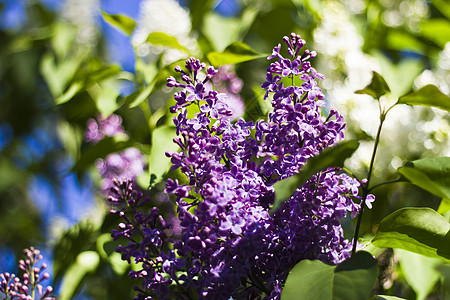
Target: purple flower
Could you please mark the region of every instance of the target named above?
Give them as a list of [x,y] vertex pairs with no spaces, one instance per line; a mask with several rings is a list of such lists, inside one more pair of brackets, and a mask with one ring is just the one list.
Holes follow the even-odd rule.
[[[353,218],[360,208],[353,200],[358,198],[360,183],[338,169],[324,170],[315,175],[302,186],[273,214],[269,213],[274,201],[274,183],[298,173],[306,162],[344,137],[345,124],[342,117],[333,109],[327,117],[322,112],[324,96],[315,79],[323,77],[308,62],[317,54],[306,50],[300,51],[306,42],[294,33],[282,40],[288,47],[289,60],[279,54],[281,44],[275,47],[269,59],[278,58],[267,68],[266,81],[261,87],[266,90],[265,98],[271,97],[273,110],[265,121],[247,122],[241,118],[233,122],[233,113],[227,98],[211,88],[226,80],[236,80],[230,73],[217,72],[194,58],[186,60],[186,71],[176,68],[185,85],[170,77],[167,86],[185,88],[174,96],[178,104],[170,109],[177,114],[174,120],[178,136],[173,140],[180,148],[180,152],[166,153],[173,163],[172,170],[178,170],[186,176],[183,185],[178,180],[168,179],[165,192],[174,194],[180,233],[178,239],[173,239],[172,225],[166,223],[155,207],[150,210],[143,210],[142,197],[130,188],[131,184],[116,184],[110,202],[127,208],[117,212],[124,220],[113,233],[114,239],[125,238],[129,240],[129,244],[116,248],[125,260],[143,263],[142,270],[132,271],[130,277],[142,279],[141,297],[180,298],[188,291],[195,291],[198,299],[252,299],[257,298],[278,299],[288,274],[297,262],[304,259],[319,259],[327,263],[337,264],[349,256],[351,243],[344,238],[340,220],[350,214]],[[285,77],[299,76],[301,86],[284,86],[280,81]],[[194,114],[187,114],[187,107],[193,104],[200,110]],[[374,198],[371,194],[366,200],[366,205],[370,205]]]
[[117,115],[113,114],[108,117],[104,118],[100,115],[97,116],[97,120],[93,119],[88,119],[87,126],[85,134],[85,139],[87,142],[96,143],[98,142],[106,136],[112,137],[116,135],[124,133],[122,125],[122,119]]

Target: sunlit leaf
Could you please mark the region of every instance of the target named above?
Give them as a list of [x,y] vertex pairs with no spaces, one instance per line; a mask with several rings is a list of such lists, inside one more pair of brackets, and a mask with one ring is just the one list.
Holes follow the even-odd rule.
[[431,2],[435,8],[436,8],[448,19],[450,19],[450,4],[445,0],[432,0]]
[[77,94],[81,91],[82,91],[85,86],[84,82],[82,81],[77,81],[73,83],[72,83],[66,91],[59,97],[55,100],[55,104],[57,104],[57,105],[65,103],[71,100]]
[[153,82],[153,83],[133,93],[126,97],[125,102],[125,106],[126,104],[129,108],[133,108],[139,106],[143,101],[147,100],[154,88],[155,82]]
[[97,252],[93,251],[84,251],[77,256],[74,264],[69,267],[64,277],[62,282],[61,293],[58,299],[64,300],[67,299],[72,299],[75,294],[81,287],[82,281],[85,276],[89,273],[94,272],[97,268],[100,262],[100,258]]
[[211,64],[215,66],[219,66],[227,64],[236,64],[268,56],[267,54],[261,54],[253,50],[251,47],[244,43],[240,42],[235,42],[230,45],[222,52],[211,52],[206,55]]
[[190,51],[185,47],[180,44],[175,37],[169,35],[163,32],[153,32],[148,35],[146,42],[156,45],[168,47],[176,49],[189,53]]
[[352,257],[340,264],[335,266],[328,265],[318,260],[304,260],[299,262],[290,272],[281,296],[281,300],[295,300],[299,299],[318,300],[353,300],[368,299],[376,280],[377,272],[377,267],[376,260],[367,252],[361,251],[354,254]]
[[443,18],[436,18],[434,19],[428,19],[426,22],[422,22],[420,26],[420,34],[433,41],[443,49],[450,39],[450,22]]
[[431,208],[402,208],[391,214],[382,220],[378,228],[378,231],[373,240],[374,245],[381,248],[385,247],[402,249],[430,257],[440,257],[450,259],[450,224],[446,219]]
[[225,17],[213,12],[208,12],[205,16],[202,30],[210,43],[212,44],[213,50],[221,51],[223,50],[234,41],[238,40],[239,36],[239,32],[241,31],[240,22],[239,18]]
[[103,80],[108,79],[117,75],[122,71],[120,67],[116,65],[111,65],[107,66],[103,66],[87,74],[87,76],[90,80],[98,82]]
[[438,213],[445,216],[450,212],[450,199],[447,198],[443,198],[437,210]]
[[423,54],[424,52],[425,45],[415,36],[406,31],[394,30],[390,30],[387,34],[387,38],[386,42],[389,48],[396,50],[417,52],[415,53]]
[[417,105],[427,106],[432,107],[436,107],[445,110],[450,111],[450,98],[441,92],[435,85],[429,84],[416,91],[409,94],[403,96],[398,99],[398,103],[402,104]]
[[66,271],[68,266],[73,264],[78,254],[90,248],[95,241],[97,228],[95,224],[87,221],[82,221],[65,232],[57,242],[55,243],[53,255],[53,275],[55,280],[59,280]]
[[441,198],[445,198],[450,199],[450,157],[439,157],[437,158],[427,158],[409,162],[404,166],[399,168],[398,172],[415,185]]
[[103,260],[108,261],[112,268],[116,273],[116,274],[123,275],[129,267],[128,261],[121,259],[121,254],[115,251],[117,244],[113,240],[110,233],[104,233],[98,237],[96,243],[98,255],[99,254]]
[[410,91],[414,81],[417,77],[423,70],[423,64],[420,60],[411,58],[405,58],[395,63],[383,53],[375,51],[373,54],[381,68],[381,73],[385,81],[389,83],[390,92],[390,96],[392,99],[396,99],[401,96]]
[[326,149],[316,156],[308,160],[306,164],[301,168],[299,173],[295,175],[277,182],[273,186],[275,190],[275,202],[272,211],[274,211],[286,200],[294,193],[296,189],[300,187],[310,178],[319,171],[333,167],[343,167],[344,161],[354,153],[360,144],[354,140],[349,140],[341,143],[333,147]]
[[107,13],[104,11],[102,11],[102,15],[105,21],[110,24],[116,27],[125,33],[125,34],[130,35],[132,34],[136,26],[136,22],[130,18],[126,16],[117,14],[112,15]]
[[152,186],[160,181],[171,165],[170,158],[166,157],[165,152],[174,152],[180,147],[172,141],[176,136],[175,128],[170,126],[162,126],[155,129],[152,133],[152,146],[150,155],[149,160],[149,168],[151,176],[150,181],[151,179],[150,186]]
[[394,253],[398,259],[403,272],[403,276],[405,276],[406,280],[415,292],[418,300],[425,300],[432,290],[440,278],[440,274],[435,267],[442,265],[444,261],[440,259],[427,257],[411,252],[399,249],[395,249]]
[[53,55],[49,53],[45,53],[42,58],[40,67],[40,71],[46,81],[53,96],[56,97],[61,96],[68,84],[72,79],[83,60],[82,56],[77,56],[60,62],[57,64]]
[[375,99],[378,99],[385,94],[389,92],[390,92],[389,86],[388,85],[382,76],[378,73],[374,71],[372,73],[372,81],[363,89],[357,91],[354,93],[361,94],[366,94],[371,96]]

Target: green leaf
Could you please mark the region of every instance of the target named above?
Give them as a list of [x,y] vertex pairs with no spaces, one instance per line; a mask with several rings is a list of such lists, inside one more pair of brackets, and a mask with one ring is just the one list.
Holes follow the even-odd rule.
[[40,71],[46,81],[53,96],[56,97],[61,96],[68,84],[72,79],[83,61],[84,57],[81,55],[68,59],[66,59],[57,64],[54,57],[51,53],[45,53],[42,58],[40,67]]
[[175,37],[169,35],[163,32],[153,32],[148,35],[146,42],[150,43],[154,45],[158,45],[172,48],[177,49],[183,51],[187,53],[191,52],[185,47],[180,44]]
[[402,249],[430,257],[437,257],[450,259],[450,224],[446,219],[431,208],[402,208],[389,215],[381,221],[377,233],[372,241],[375,246],[382,248],[386,247]]
[[91,222],[86,220],[82,220],[64,233],[54,246],[53,259],[53,272],[54,280],[58,281],[61,277],[67,271],[67,267],[73,264],[77,255],[82,252],[89,249],[95,241],[97,234],[98,226]]
[[138,106],[143,102],[148,99],[148,98],[153,90],[155,85],[155,82],[152,83],[143,88],[133,93],[126,97],[125,102],[125,106],[126,104],[129,108],[133,108]]
[[105,80],[115,76],[122,72],[121,68],[119,66],[115,65],[111,65],[109,66],[103,66],[90,72],[87,76],[91,81],[93,81],[97,82]]
[[395,249],[394,253],[398,259],[402,270],[407,282],[415,292],[417,296],[416,300],[425,300],[432,290],[440,278],[440,274],[437,270],[436,267],[443,264],[444,261],[440,259],[427,257],[407,251],[399,249]]
[[441,202],[438,208],[437,212],[442,215],[446,216],[450,211],[450,199],[446,198],[442,198]]
[[230,44],[234,41],[238,40],[239,36],[240,28],[240,23],[239,18],[225,17],[213,12],[208,12],[210,13],[205,14],[202,31],[208,40],[211,44],[214,50],[222,51]]
[[120,88],[118,80],[109,80],[99,84],[95,84],[90,87],[87,91],[94,101],[98,110],[102,116],[106,117],[110,115],[119,108],[117,101],[117,99],[120,94]]
[[365,89],[358,90],[354,93],[361,94],[366,94],[371,96],[375,99],[379,99],[382,96],[388,92],[390,92],[389,86],[388,85],[382,76],[378,73],[374,71],[372,73],[372,79],[371,83],[364,88]]
[[257,59],[268,56],[267,54],[261,54],[255,51],[248,45],[242,42],[234,42],[227,47],[223,52],[211,52],[206,55],[211,64],[215,66],[219,66],[229,64],[236,64],[248,61]]
[[450,199],[450,157],[439,157],[437,158],[427,158],[409,162],[404,166],[399,168],[398,172],[415,185],[441,198],[445,198]]
[[439,10],[447,19],[450,19],[450,4],[445,0],[432,0],[431,2],[433,6]]
[[393,99],[396,99],[401,96],[410,91],[414,81],[417,77],[423,70],[423,63],[419,60],[410,58],[406,58],[401,60],[397,63],[393,63],[391,59],[384,54],[380,52],[374,52],[373,55],[376,58],[381,69],[381,73],[386,82],[389,82],[390,94],[389,96]]
[[76,292],[80,289],[82,282],[83,278],[89,273],[94,272],[97,268],[100,262],[100,257],[97,252],[93,251],[84,251],[77,256],[75,264],[71,265],[68,269],[62,283],[61,292],[59,299],[63,300],[68,299],[72,299]]
[[121,30],[126,34],[130,36],[133,32],[136,26],[136,22],[130,18],[126,16],[117,14],[111,15],[102,10],[102,15],[105,21],[113,26],[114,26]]
[[424,106],[435,107],[445,110],[450,111],[450,97],[442,93],[435,85],[429,84],[416,91],[400,97],[398,100],[398,104],[420,105]]
[[448,41],[450,40],[450,22],[443,18],[436,18],[434,19],[429,19],[425,22],[420,25],[420,34],[424,36],[430,40],[434,42],[443,49]]
[[110,233],[104,233],[97,238],[96,244],[98,253],[103,260],[108,261],[112,268],[116,273],[116,274],[123,275],[129,267],[129,265],[127,261],[121,259],[121,254],[114,251],[117,245],[113,240]]
[[77,81],[73,83],[72,83],[66,91],[59,97],[55,100],[55,104],[58,105],[63,104],[69,101],[85,87],[85,85],[83,81]]
[[389,30],[387,33],[386,43],[391,49],[403,51],[410,51],[418,53],[423,55],[425,46],[417,37],[406,31],[402,30]]
[[127,140],[127,141],[120,140],[115,137],[105,137],[100,141],[96,144],[88,148],[82,152],[81,156],[75,164],[72,169],[72,171],[79,171],[85,169],[94,163],[96,159],[101,158],[105,158],[108,154],[121,151],[134,145],[131,141]]
[[170,158],[166,157],[165,154],[166,151],[173,152],[178,150],[179,146],[172,141],[176,136],[175,128],[171,126],[162,126],[155,129],[152,133],[152,146],[149,161],[149,169],[151,176],[150,188],[157,183],[162,179],[164,175],[168,170],[171,164]]
[[275,201],[271,211],[275,211],[278,207],[294,193],[296,189],[300,187],[310,178],[319,171],[333,167],[343,167],[345,160],[355,152],[359,145],[358,141],[354,140],[345,141],[333,147],[326,149],[316,156],[308,160],[306,164],[301,168],[299,173],[295,175],[277,182],[273,186],[275,190]]
[[376,280],[377,272],[376,260],[367,252],[361,251],[354,254],[351,258],[336,266],[331,266],[317,260],[305,260],[301,261],[292,269],[287,278],[286,283],[281,295],[281,300],[295,300],[299,299],[318,300],[353,300],[368,299]]

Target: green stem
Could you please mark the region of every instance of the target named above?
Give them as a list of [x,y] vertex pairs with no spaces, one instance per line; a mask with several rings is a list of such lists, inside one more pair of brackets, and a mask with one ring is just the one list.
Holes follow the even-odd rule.
[[380,123],[378,127],[377,133],[370,163],[366,184],[362,186],[363,192],[361,203],[361,209],[358,217],[353,240],[352,255],[356,252],[356,250],[361,222],[367,196],[372,189],[369,189],[370,180],[373,172],[374,163],[376,154],[380,140],[381,133],[382,127],[386,117],[386,115],[396,104],[390,107],[387,111],[383,112],[380,105]]

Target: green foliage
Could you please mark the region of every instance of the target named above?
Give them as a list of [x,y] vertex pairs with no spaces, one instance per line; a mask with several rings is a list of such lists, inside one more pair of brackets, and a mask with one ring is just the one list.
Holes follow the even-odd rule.
[[433,288],[441,278],[441,276],[436,267],[443,264],[443,260],[436,258],[431,258],[400,249],[395,249],[395,254],[398,259],[404,275],[408,283],[416,293],[418,300],[424,300],[431,292]]
[[222,65],[231,64],[236,64],[257,59],[268,56],[267,54],[261,54],[255,51],[249,46],[244,43],[240,42],[234,42],[227,47],[223,52],[211,52],[206,55],[211,64],[217,67]]
[[325,149],[322,153],[308,160],[306,164],[301,168],[299,173],[295,175],[277,182],[272,186],[274,187],[276,196],[274,204],[271,210],[273,212],[293,194],[297,188],[301,187],[308,179],[319,171],[334,167],[343,167],[344,161],[348,158],[355,152],[359,145],[358,141],[352,140],[343,142],[333,147]]
[[189,53],[189,50],[185,47],[180,44],[175,37],[169,35],[163,32],[153,32],[148,35],[146,42],[150,43],[154,45],[164,46],[176,49]]
[[108,23],[124,32],[127,35],[131,35],[133,32],[136,26],[136,22],[130,18],[126,16],[117,14],[109,14],[104,11],[102,11],[102,15],[105,21]]
[[430,20],[421,24],[421,30],[420,34],[426,38],[434,42],[443,49],[446,44],[450,39],[450,23],[447,19],[435,18],[437,19]]
[[66,270],[66,274],[62,283],[61,293],[59,299],[64,300],[68,299],[72,299],[75,294],[81,287],[81,282],[86,275],[95,271],[99,264],[100,260],[98,253],[94,251],[84,251],[76,256],[75,263]]
[[76,258],[79,253],[89,250],[96,237],[97,226],[88,221],[83,221],[66,231],[59,239],[55,245],[53,254],[54,258],[53,274],[55,281],[59,280],[63,276],[67,269],[67,267],[75,263]]
[[447,246],[450,245],[450,224],[446,219],[431,208],[402,208],[389,215],[381,221],[376,234],[372,242],[375,246],[380,247],[399,248],[426,256],[450,259],[450,248]]
[[170,159],[164,155],[166,151],[173,152],[178,150],[179,146],[172,141],[176,136],[175,128],[170,126],[162,126],[155,129],[152,133],[152,146],[151,153],[149,159],[150,187],[161,181],[164,175],[168,170],[170,166]]
[[403,96],[398,99],[398,103],[402,104],[417,105],[427,106],[432,107],[436,107],[445,110],[450,111],[450,97],[444,94],[434,85],[429,84],[416,91]]
[[301,261],[293,268],[288,277],[281,298],[282,300],[299,299],[321,300],[334,299],[351,300],[368,299],[376,279],[377,269],[376,260],[367,252],[361,251],[354,254],[351,258],[336,266],[327,265],[317,260],[305,260]]
[[438,158],[427,158],[409,162],[402,167],[397,171],[413,184],[441,198],[445,198],[450,199],[450,157],[442,157]]
[[374,71],[372,73],[372,81],[363,89],[357,91],[354,93],[361,94],[366,94],[373,97],[373,98],[377,100],[382,96],[387,93],[390,92],[389,86],[388,85],[382,76],[378,73]]

